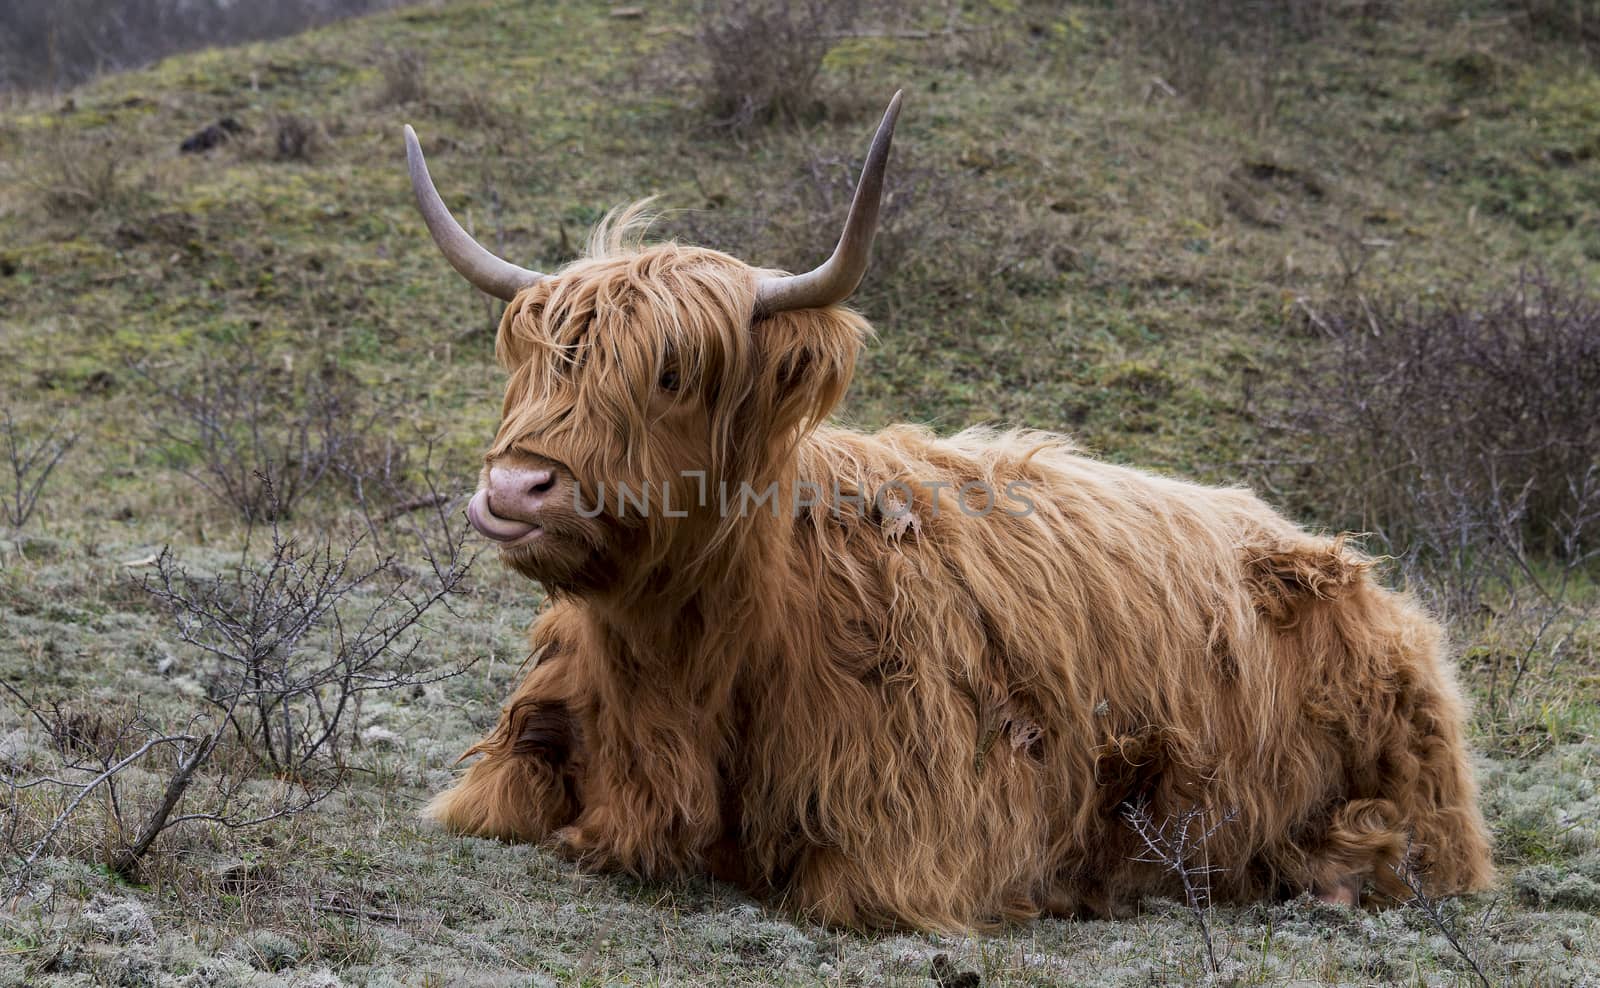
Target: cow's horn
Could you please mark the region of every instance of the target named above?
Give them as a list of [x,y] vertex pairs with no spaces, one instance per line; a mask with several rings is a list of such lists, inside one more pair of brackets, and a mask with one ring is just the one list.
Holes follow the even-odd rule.
[[889,105],[871,145],[841,237],[831,257],[818,268],[800,275],[764,277],[758,285],[756,307],[758,316],[788,310],[822,307],[843,301],[857,288],[865,272],[879,214],[885,170],[901,100],[901,92],[897,91]]
[[409,174],[420,211],[433,239],[449,263],[477,289],[508,302],[521,290],[545,277],[538,272],[523,268],[499,258],[475,241],[456,221],[442,201],[432,181],[416,134],[409,124],[404,129]]

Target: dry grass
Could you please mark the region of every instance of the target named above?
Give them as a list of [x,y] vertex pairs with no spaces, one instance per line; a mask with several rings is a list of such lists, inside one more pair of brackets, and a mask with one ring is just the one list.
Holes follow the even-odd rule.
[[134,203],[142,190],[141,179],[129,169],[130,148],[115,135],[82,131],[59,121],[46,128],[39,138],[40,153],[27,177],[38,201],[50,214],[63,219],[79,218],[102,213],[120,213]]
[[[1152,83],[1152,91],[1181,96],[1193,104],[1229,112],[1261,130],[1275,118],[1284,87],[1294,85],[1301,65],[1300,45],[1313,41],[1333,18],[1348,18],[1352,12],[1336,0],[1291,0],[1266,4],[1253,0],[1135,0],[1117,5],[1123,22],[1135,45],[1151,54],[1160,74]],[[1381,0],[1356,5],[1356,18],[1371,19],[1385,7]]]

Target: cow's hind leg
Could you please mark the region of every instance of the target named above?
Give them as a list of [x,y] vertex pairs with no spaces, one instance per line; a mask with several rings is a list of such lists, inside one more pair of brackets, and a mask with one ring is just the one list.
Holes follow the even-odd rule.
[[1291,684],[1319,744],[1331,745],[1329,789],[1311,794],[1306,812],[1324,816],[1325,827],[1310,846],[1298,846],[1275,862],[1290,883],[1332,901],[1349,903],[1369,881],[1384,900],[1407,899],[1413,877],[1429,894],[1452,894],[1481,890],[1493,880],[1493,869],[1464,734],[1465,710],[1444,652],[1442,629],[1411,600],[1379,588],[1366,573],[1368,564],[1337,541],[1309,538],[1252,547],[1247,566],[1259,613],[1275,624],[1281,653],[1294,659],[1284,667],[1301,678]]
[[1333,841],[1361,850],[1372,867],[1369,878],[1386,898],[1405,901],[1415,883],[1434,896],[1482,890],[1494,880],[1488,836],[1479,808],[1464,730],[1465,708],[1444,657],[1436,625],[1408,602],[1368,592],[1365,613],[1355,611],[1343,630],[1353,654],[1379,657],[1372,665],[1385,673],[1357,686],[1368,699],[1368,716],[1352,730],[1350,741],[1359,756],[1351,763],[1352,797],[1329,833]]

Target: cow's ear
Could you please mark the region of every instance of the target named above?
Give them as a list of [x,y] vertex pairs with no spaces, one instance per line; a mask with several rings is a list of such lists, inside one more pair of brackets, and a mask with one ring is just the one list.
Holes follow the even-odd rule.
[[549,293],[549,284],[540,283],[522,290],[504,309],[496,337],[496,360],[508,372],[520,366],[532,355],[534,337]]
[[871,329],[859,315],[840,307],[783,312],[757,322],[754,329],[761,358],[761,389],[768,393],[773,430],[780,434],[796,427],[807,428],[822,421],[841,400],[851,380],[858,352]]

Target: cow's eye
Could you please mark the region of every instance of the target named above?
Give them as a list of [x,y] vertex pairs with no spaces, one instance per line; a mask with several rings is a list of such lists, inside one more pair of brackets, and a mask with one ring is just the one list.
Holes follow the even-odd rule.
[[662,390],[671,393],[676,393],[679,389],[680,384],[679,373],[675,368],[663,371],[659,379],[659,386]]

